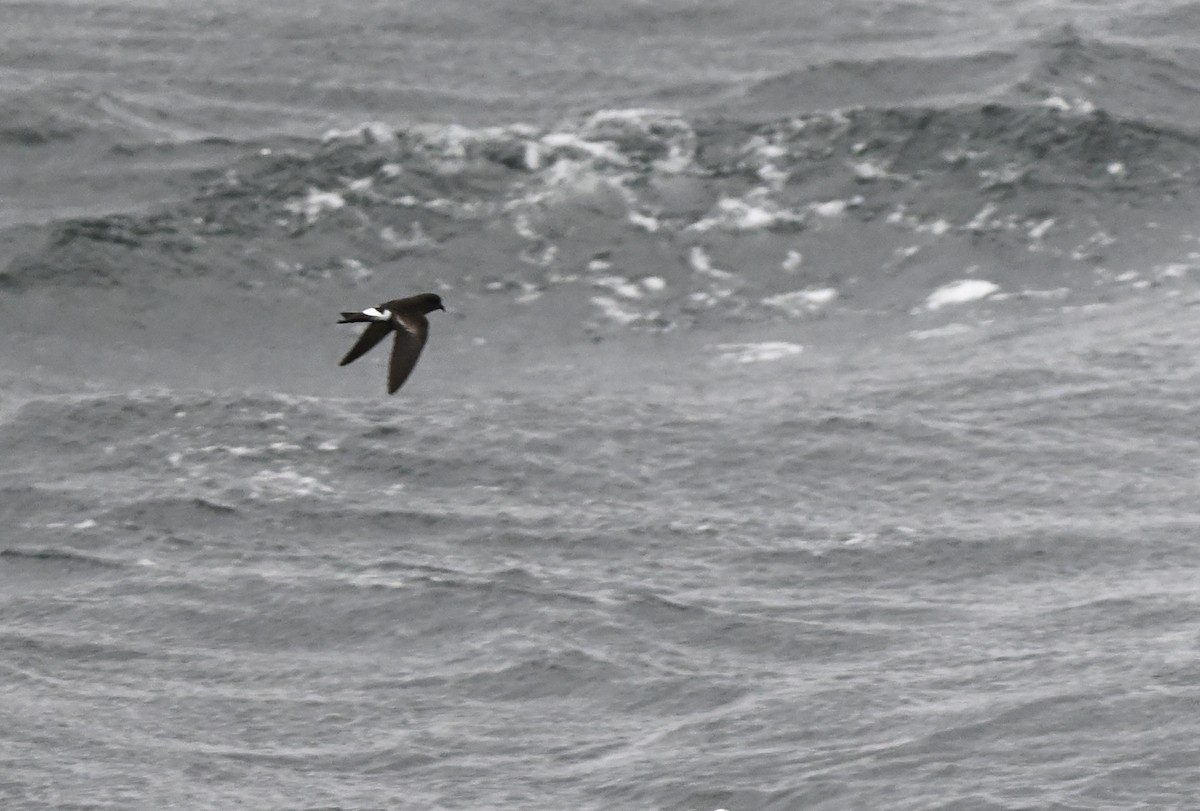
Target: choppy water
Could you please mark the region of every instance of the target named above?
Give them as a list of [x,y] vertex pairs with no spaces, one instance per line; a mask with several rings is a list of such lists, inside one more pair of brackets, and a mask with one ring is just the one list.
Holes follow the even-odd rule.
[[[1190,808],[1197,791],[1198,346],[1195,8],[1186,4],[844,4],[556,4],[277,6],[39,3],[8,5],[0,151],[4,184],[0,312],[0,798],[5,809],[846,809]],[[384,395],[382,356],[336,368],[354,333],[333,325],[337,312],[425,289],[445,296],[423,360],[399,396]]]

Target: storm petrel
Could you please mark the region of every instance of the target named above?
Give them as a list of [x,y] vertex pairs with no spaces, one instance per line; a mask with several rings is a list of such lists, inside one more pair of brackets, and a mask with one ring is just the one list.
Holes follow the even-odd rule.
[[394,394],[405,381],[413,370],[427,338],[429,325],[425,314],[437,310],[445,310],[439,295],[426,293],[406,298],[393,300],[359,312],[342,312],[340,323],[368,323],[369,325],[338,365],[344,366],[359,358],[375,346],[390,332],[395,332],[388,377],[388,394]]

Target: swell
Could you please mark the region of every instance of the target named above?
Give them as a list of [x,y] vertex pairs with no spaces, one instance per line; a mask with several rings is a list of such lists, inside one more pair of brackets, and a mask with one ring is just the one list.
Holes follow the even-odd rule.
[[31,564],[43,564],[47,566],[73,570],[79,567],[104,569],[121,568],[129,564],[124,562],[65,548],[19,547],[8,547],[0,549],[0,557],[10,565]]
[[1200,95],[1200,55],[1194,49],[1175,47],[1157,37],[1139,40],[1109,40],[1066,23],[1032,38],[979,50],[949,50],[927,54],[901,54],[875,58],[838,58],[784,71],[746,86],[736,98],[723,100],[722,109],[739,116],[774,117],[781,108],[807,112],[858,107],[881,109],[901,107],[996,103],[1018,105],[1026,104],[1101,109],[1121,118],[1160,122],[1190,130],[1200,124],[1196,102]]
[[[804,561],[837,550],[847,561],[884,556],[918,565],[930,555],[917,536],[973,565],[1037,536],[1036,527],[1053,540],[1037,543],[1048,564],[1068,562],[1077,538],[1101,542],[1095,516],[1105,516],[1115,549],[1126,532],[1140,531],[1141,548],[1174,549],[1186,487],[1146,493],[1129,490],[1127,470],[1151,471],[1158,481],[1183,483],[1190,471],[1175,460],[1188,441],[1168,425],[1188,409],[1189,386],[1175,369],[1129,379],[1078,361],[1017,369],[1000,348],[1004,365],[995,372],[912,368],[891,380],[855,384],[852,404],[835,395],[808,392],[757,403],[656,403],[623,395],[587,396],[533,392],[520,399],[480,395],[448,401],[399,421],[380,404],[279,396],[162,394],[36,401],[0,428],[0,453],[11,462],[3,480],[4,516],[35,546],[63,536],[104,547],[132,543],[168,549],[237,548],[244,538],[293,534],[344,550],[390,538],[458,546],[553,551],[635,544],[653,547],[686,543],[705,548],[731,541],[756,549],[762,533],[792,539]],[[853,503],[870,517],[811,517]],[[1007,534],[1013,542],[990,546],[982,541]],[[1077,475],[1060,479],[1065,464]]]
[[[804,115],[763,124],[693,120],[665,111],[604,111],[548,131],[524,125],[483,129],[420,127],[395,131],[378,123],[335,135],[314,149],[264,149],[221,171],[200,172],[188,200],[153,212],[62,221],[51,227],[43,246],[13,259],[0,275],[0,284],[18,292],[60,285],[96,287],[160,286],[173,278],[212,278],[245,290],[370,286],[385,275],[402,274],[408,287],[445,290],[476,303],[545,301],[588,330],[622,328],[661,332],[733,319],[755,322],[802,320],[855,300],[854,310],[907,312],[973,263],[1010,297],[1053,300],[1081,290],[1098,267],[1113,281],[1136,259],[1149,260],[1135,271],[1155,282],[1184,275],[1193,266],[1182,210],[1199,188],[1195,133],[1085,106],[973,104],[945,107],[868,108]],[[1046,268],[1034,276],[1017,269],[1032,251]]]

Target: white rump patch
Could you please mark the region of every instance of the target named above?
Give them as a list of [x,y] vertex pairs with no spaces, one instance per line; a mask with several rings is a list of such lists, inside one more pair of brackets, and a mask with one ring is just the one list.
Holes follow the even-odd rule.
[[392,317],[392,313],[386,310],[381,311],[376,308],[375,307],[364,309],[363,314],[373,319],[381,321],[389,321]]

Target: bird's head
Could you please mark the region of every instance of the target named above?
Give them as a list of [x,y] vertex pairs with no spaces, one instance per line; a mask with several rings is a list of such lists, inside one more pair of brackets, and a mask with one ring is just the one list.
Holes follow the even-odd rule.
[[445,311],[445,308],[439,295],[431,293],[427,293],[413,297],[413,303],[419,307],[422,312],[427,313],[437,310]]

